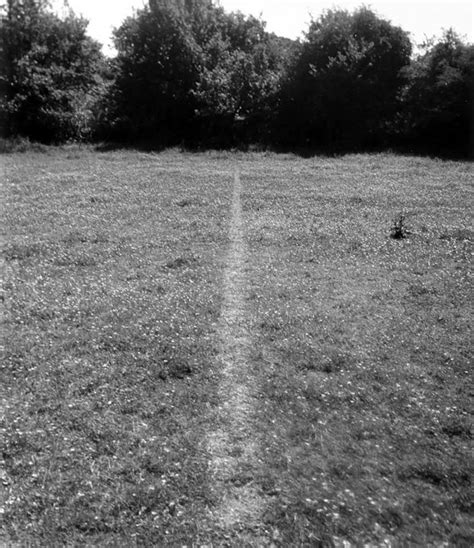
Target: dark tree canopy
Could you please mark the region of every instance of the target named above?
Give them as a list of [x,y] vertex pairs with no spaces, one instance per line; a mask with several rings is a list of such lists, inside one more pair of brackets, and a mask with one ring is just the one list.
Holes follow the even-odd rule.
[[254,138],[265,124],[265,117],[271,97],[275,96],[282,67],[281,51],[271,45],[271,39],[260,20],[240,14],[228,14],[210,1],[183,0],[177,3],[164,0],[150,0],[149,6],[127,19],[115,33],[115,41],[118,52],[116,81],[113,92],[114,126],[117,134],[128,138],[151,139],[167,144],[185,141],[213,145],[232,144],[235,129],[244,125],[246,134],[252,131]]
[[403,82],[400,71],[410,61],[411,45],[407,33],[380,18],[367,8],[361,8],[352,14],[344,10],[329,10],[311,24],[300,53],[290,70],[282,91],[281,106],[281,116],[279,128],[284,139],[291,144],[331,146],[335,145],[362,146],[383,138],[386,125],[395,112],[397,94]]
[[105,60],[99,44],[86,35],[87,21],[70,12],[63,18],[54,14],[48,0],[7,0],[0,12],[0,122],[4,133],[49,142],[90,139],[120,141],[134,145],[163,146],[182,144],[194,147],[215,147],[246,146],[256,143],[277,148],[342,151],[402,146],[413,151],[468,154],[474,150],[474,48],[450,31],[412,58],[412,46],[407,33],[364,6],[352,12],[339,9],[328,10],[310,25],[303,41],[293,41],[267,32],[264,21],[238,13],[227,13],[215,0],[153,0],[124,20],[114,34],[117,57]]
[[404,133],[409,143],[419,149],[436,152],[456,152],[474,155],[474,45],[463,44],[462,40],[450,29],[444,35],[440,41],[427,47],[425,52],[414,59],[406,69],[406,74],[408,82],[403,95],[404,119]]
[[120,28],[115,31],[115,43],[118,53],[115,63],[116,69],[116,77],[112,92],[110,114],[114,132],[120,136],[126,135],[130,139],[135,140],[156,139],[167,143],[183,132],[194,111],[194,106],[190,92],[198,76],[198,51],[195,43],[179,12],[158,4],[151,9],[145,8],[123,22]]
[[63,19],[49,11],[49,3],[42,0],[8,0],[6,12],[0,23],[0,36],[3,61],[0,76],[4,93],[0,104],[5,133],[22,135],[42,141],[54,142],[87,137],[90,130],[90,117],[100,81],[104,61],[98,44],[86,35],[87,21],[77,17],[71,12]]
[[268,121],[278,86],[283,66],[280,52],[274,45],[262,22],[254,17],[245,17],[241,14],[225,14],[221,9],[215,12],[217,25],[213,34],[207,42],[201,42],[202,54],[202,70],[194,92],[199,104],[198,115],[201,120],[201,127],[211,128],[215,133],[214,137],[208,135],[208,140],[239,130],[244,133],[243,139],[260,139],[267,130]]

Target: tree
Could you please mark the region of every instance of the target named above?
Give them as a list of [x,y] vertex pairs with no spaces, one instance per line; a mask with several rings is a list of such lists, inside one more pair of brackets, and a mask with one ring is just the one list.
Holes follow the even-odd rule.
[[5,134],[20,135],[47,142],[54,142],[87,137],[90,132],[91,108],[100,87],[100,74],[104,61],[99,44],[86,35],[87,21],[75,16],[71,10],[64,19],[49,11],[49,3],[44,0],[8,0],[6,11],[0,22],[0,40],[3,60],[0,77],[4,91],[0,107],[5,124]]
[[225,136],[231,136],[234,140],[245,142],[266,139],[268,121],[276,93],[282,68],[281,51],[276,47],[261,21],[251,16],[246,17],[239,13],[226,14],[221,10],[214,10],[215,19],[214,32],[208,35],[208,40],[200,42],[202,63],[199,77],[194,93],[198,101],[197,114],[201,121],[201,127],[205,127],[214,134],[214,139],[225,145]]
[[405,141],[415,148],[438,153],[443,152],[466,154],[473,154],[474,150],[474,45],[464,44],[454,31],[448,30],[438,42],[427,44],[424,52],[414,59],[405,72],[408,81],[402,95],[404,109],[402,122]]
[[172,144],[181,140],[188,123],[193,117],[195,101],[190,93],[198,76],[198,49],[179,10],[169,6],[167,2],[151,2],[151,6],[146,7],[127,18],[115,32],[115,45],[118,51],[116,62],[116,80],[111,92],[109,118],[115,135],[130,140],[152,140],[159,141],[163,144]]
[[219,146],[234,144],[238,140],[254,138],[261,133],[270,96],[275,93],[279,67],[278,49],[271,47],[269,36],[260,20],[240,14],[228,14],[210,0],[150,0],[149,5],[127,19],[115,33],[115,41],[118,52],[116,81],[109,104],[113,105],[110,118],[117,134],[132,139],[149,140],[163,144],[182,143]]
[[307,146],[356,147],[379,143],[386,133],[387,125],[394,116],[397,104],[397,96],[402,85],[401,69],[410,62],[411,46],[407,33],[380,18],[365,6],[352,13],[342,10],[329,10],[311,24],[301,49],[289,71],[282,89],[278,132],[280,141]]

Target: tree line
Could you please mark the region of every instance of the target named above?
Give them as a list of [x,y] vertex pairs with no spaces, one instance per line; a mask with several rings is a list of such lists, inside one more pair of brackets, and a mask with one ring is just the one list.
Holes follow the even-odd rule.
[[113,35],[117,56],[111,59],[102,54],[100,44],[87,35],[87,21],[69,10],[63,17],[55,14],[47,0],[7,0],[0,21],[0,123],[4,137],[20,136],[47,143],[71,141],[101,141],[153,147],[180,145],[197,148],[260,145],[282,150],[319,151],[365,150],[392,147],[427,153],[469,155],[473,152],[474,47],[449,30],[439,40],[430,42],[414,55],[410,35],[364,6],[352,12],[341,9],[328,10],[310,24],[303,40],[295,41],[267,32],[263,21],[251,16],[227,12],[211,0],[149,0],[149,4],[125,19]]

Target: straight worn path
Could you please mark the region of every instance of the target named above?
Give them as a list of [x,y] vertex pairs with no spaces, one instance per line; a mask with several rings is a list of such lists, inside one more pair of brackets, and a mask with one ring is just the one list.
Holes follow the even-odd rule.
[[219,369],[220,380],[218,392],[219,400],[215,430],[208,435],[208,449],[210,457],[210,473],[213,486],[220,502],[212,511],[212,520],[217,528],[223,531],[228,538],[233,538],[237,535],[240,542],[250,542],[257,545],[265,544],[265,533],[259,525],[264,507],[264,498],[253,485],[253,472],[258,465],[258,435],[254,426],[255,402],[255,381],[250,365],[251,336],[249,332],[245,301],[247,286],[245,266],[247,253],[244,234],[241,199],[242,186],[240,174],[236,169],[234,174],[232,203],[229,235],[230,242],[224,275],[224,298],[219,327],[219,354],[216,362]]

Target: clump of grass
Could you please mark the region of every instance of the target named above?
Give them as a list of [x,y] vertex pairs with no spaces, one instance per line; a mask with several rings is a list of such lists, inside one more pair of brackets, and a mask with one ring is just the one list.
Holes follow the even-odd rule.
[[47,152],[50,147],[36,142],[31,142],[28,138],[20,137],[16,137],[14,138],[0,138],[0,154],[17,153],[40,152]]
[[177,269],[189,267],[196,264],[199,260],[193,256],[181,256],[167,262],[165,265],[167,269]]
[[451,231],[445,231],[438,237],[442,240],[449,240],[447,241],[453,240],[461,242],[468,242],[474,240],[474,233],[472,230],[465,228],[458,228]]
[[26,244],[12,244],[6,247],[6,248],[3,252],[6,261],[12,261],[16,260],[21,261],[31,258],[41,253],[41,246],[37,243],[28,243]]
[[197,206],[201,206],[202,204],[201,200],[199,198],[193,197],[189,197],[191,198],[184,198],[176,202],[176,204],[180,207]]

